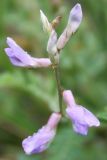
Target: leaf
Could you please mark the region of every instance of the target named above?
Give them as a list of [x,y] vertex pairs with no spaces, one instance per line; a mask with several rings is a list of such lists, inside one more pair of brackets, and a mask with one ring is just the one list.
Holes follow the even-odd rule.
[[98,160],[102,160],[100,159],[106,160],[106,155],[107,157],[106,150],[104,150],[106,142],[103,144],[105,142],[102,142],[102,146],[100,141],[97,141],[96,136],[97,135],[90,134],[91,130],[88,135],[89,136],[81,136],[74,133],[70,126],[64,127],[63,125],[63,128],[59,130],[53,143],[50,147],[48,151],[47,160],[71,160],[69,159],[78,160],[76,159],[83,160],[93,160],[97,159]]
[[[47,78],[42,77],[38,74],[37,73],[36,78],[32,71],[31,73],[30,71],[23,73],[25,72],[20,72],[19,71],[12,73],[13,74],[6,72],[8,73],[1,74],[0,81],[0,88],[6,88],[15,89],[19,89],[21,91],[25,91],[25,92],[30,94],[30,96],[37,97],[39,99],[40,99],[46,103],[47,103],[47,106],[51,108],[50,109],[54,111],[58,111],[58,107],[57,102],[55,99],[56,99],[56,96],[52,95],[50,90],[49,89],[49,83],[51,86],[51,82],[46,79]],[[44,82],[45,80],[45,85],[40,85]]]
[[99,115],[97,115],[99,119],[103,122],[107,123],[107,107],[106,107],[103,109],[105,110],[99,113],[97,114]]

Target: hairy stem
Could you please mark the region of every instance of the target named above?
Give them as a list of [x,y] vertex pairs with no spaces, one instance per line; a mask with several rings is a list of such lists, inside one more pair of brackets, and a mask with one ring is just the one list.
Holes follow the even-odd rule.
[[60,80],[60,76],[59,65],[57,65],[54,69],[56,81],[57,85],[58,95],[59,99],[59,103],[60,113],[63,114],[62,105],[62,90]]

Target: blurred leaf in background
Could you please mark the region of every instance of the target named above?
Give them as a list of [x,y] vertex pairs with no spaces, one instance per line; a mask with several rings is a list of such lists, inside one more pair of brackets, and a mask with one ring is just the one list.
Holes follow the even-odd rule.
[[[43,160],[71,160],[69,159],[78,160],[91,160],[107,160],[107,154],[106,147],[107,145],[107,112],[106,108],[107,104],[107,53],[107,8],[106,10],[107,0],[78,0],[33,0],[1,0],[0,3],[0,77],[0,159],[9,160]],[[10,36],[25,50],[35,57],[48,57],[46,50],[48,36],[43,32],[39,12],[41,8],[51,21],[57,16],[62,16],[61,22],[57,29],[58,35],[60,35],[66,25],[70,10],[77,2],[81,3],[84,17],[81,25],[78,31],[71,39],[61,54],[60,60],[61,62],[61,77],[62,85],[67,89],[72,89],[78,103],[88,108],[98,116],[101,122],[101,127],[96,129],[90,129],[89,135],[86,137],[82,137],[72,132],[71,125],[68,121],[65,121],[60,124],[55,140],[47,151],[40,155],[26,156],[23,151],[21,145],[22,139],[34,132],[44,124],[45,124],[51,111],[58,111],[58,102],[56,90],[56,85],[54,79],[54,75],[50,69],[23,69],[12,66],[8,58],[4,53],[4,49],[6,46],[6,37]]]

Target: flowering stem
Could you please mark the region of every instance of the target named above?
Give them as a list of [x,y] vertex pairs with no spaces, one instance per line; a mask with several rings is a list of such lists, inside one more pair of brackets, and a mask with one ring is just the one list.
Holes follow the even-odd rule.
[[58,95],[59,99],[59,103],[60,113],[63,114],[62,105],[62,90],[60,80],[60,74],[59,69],[59,65],[55,66],[57,67],[54,67],[55,76],[57,85]]

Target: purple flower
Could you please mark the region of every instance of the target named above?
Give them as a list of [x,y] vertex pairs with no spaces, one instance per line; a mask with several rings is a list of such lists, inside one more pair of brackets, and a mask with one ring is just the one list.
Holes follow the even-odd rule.
[[31,154],[38,153],[42,152],[47,149],[52,141],[53,141],[54,137],[55,137],[57,124],[58,124],[61,118],[61,115],[58,113],[53,113],[50,117],[46,125],[42,127],[42,128],[37,131],[39,132],[32,134],[34,135],[27,137],[29,138],[24,139],[22,143],[23,148],[26,154],[30,155]]
[[82,106],[76,104],[72,93],[70,90],[67,90],[63,92],[63,96],[64,100],[67,105],[66,111],[67,115],[71,120],[73,125],[73,128],[75,132],[83,135],[87,135],[88,131],[88,128],[93,126],[98,127],[100,124],[99,120],[96,118],[94,114],[93,114],[85,108]]
[[33,68],[42,67],[47,67],[51,65],[51,63],[50,59],[46,58],[35,58],[31,57],[27,52],[25,52],[19,45],[18,46],[12,38],[7,38],[7,43],[9,47],[10,48],[5,48],[5,51],[10,60],[13,65],[23,67],[35,67]]

